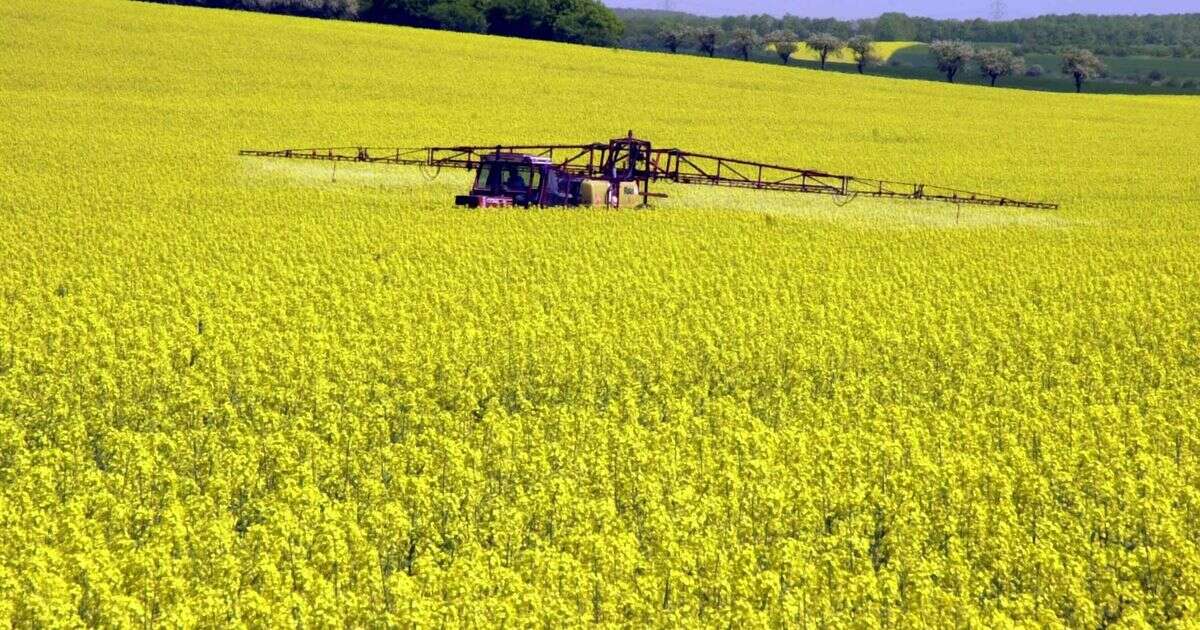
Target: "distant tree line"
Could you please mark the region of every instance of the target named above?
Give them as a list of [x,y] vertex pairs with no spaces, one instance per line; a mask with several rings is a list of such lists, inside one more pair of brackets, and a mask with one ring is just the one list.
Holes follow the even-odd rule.
[[364,8],[370,4],[369,0],[145,0],[158,3],[256,11],[261,12],[323,18],[346,19],[350,20],[357,19]]
[[149,0],[155,2],[247,10],[315,17],[367,21],[411,26],[549,40],[600,46],[613,46],[619,43],[624,27],[613,12],[597,0]]
[[[717,50],[723,48],[748,61],[752,53],[763,47],[774,51],[785,66],[802,46],[813,52],[823,71],[829,58],[849,54],[859,73],[865,73],[866,68],[881,61],[872,38],[861,35],[843,39],[830,32],[814,33],[802,38],[796,32],[780,29],[761,36],[751,29],[742,27],[727,35],[722,43],[722,30],[712,25],[696,29],[666,23],[656,35],[656,40],[661,47],[672,53],[691,47],[703,55],[714,56]],[[994,88],[1002,78],[1024,74],[1031,77],[1041,76],[1046,70],[1037,64],[1026,68],[1025,59],[1009,47],[997,45],[977,49],[967,42],[956,40],[935,40],[928,47],[935,66],[951,82],[955,82],[961,71],[974,65],[980,74]],[[1061,52],[1063,74],[1073,77],[1077,93],[1081,91],[1084,81],[1105,75],[1105,65],[1091,50],[1075,48]]]
[[1059,53],[1069,49],[1086,48],[1106,56],[1146,55],[1166,57],[1200,57],[1200,13],[1179,15],[1101,16],[1076,15],[1050,16],[1008,21],[968,20],[937,20],[888,12],[877,18],[853,21],[760,15],[712,18],[667,11],[617,9],[616,13],[625,26],[621,46],[644,49],[660,48],[658,34],[666,28],[686,29],[695,32],[710,30],[729,35],[745,30],[764,38],[770,33],[781,31],[795,33],[800,40],[822,32],[846,41],[858,35],[878,41],[959,41],[971,43],[998,43],[1019,44],[1028,52]]

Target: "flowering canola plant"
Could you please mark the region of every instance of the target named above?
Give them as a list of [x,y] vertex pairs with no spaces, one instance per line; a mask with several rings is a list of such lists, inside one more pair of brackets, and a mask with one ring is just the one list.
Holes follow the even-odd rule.
[[[104,0],[0,5],[0,139],[0,531],[0,621],[15,626],[713,626],[1190,626],[1200,621],[1200,220],[1200,118],[1189,98],[1042,94],[820,73],[779,67],[378,26]],[[1059,213],[859,200],[841,209],[822,198],[673,186],[653,210],[467,210],[452,207],[469,176],[401,168],[341,167],[237,158],[239,147],[594,141],[631,129],[666,146],[1062,202]]]

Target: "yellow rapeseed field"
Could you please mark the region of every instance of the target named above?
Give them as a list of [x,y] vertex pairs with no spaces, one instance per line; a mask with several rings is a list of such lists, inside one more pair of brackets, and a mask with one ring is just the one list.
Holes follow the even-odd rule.
[[[0,2],[0,624],[18,627],[513,627],[613,626],[824,627],[1196,626],[1200,614],[1200,102],[1189,98],[1046,94],[863,77],[744,63],[111,0]],[[446,172],[430,183],[418,169],[338,168],[236,157],[239,147],[594,141],[632,130],[666,146],[1063,202],[1056,213],[862,201],[840,209],[824,198],[677,187],[654,210],[460,210],[451,205],[468,176]]]
[[[888,63],[898,51],[910,52],[920,50],[928,46],[918,42],[892,41],[874,42],[873,49],[876,59],[875,63]],[[827,63],[842,63],[851,64],[855,63],[852,51],[844,47],[835,54],[831,54],[827,59]],[[792,59],[811,61],[819,61],[819,57],[816,52],[804,46],[803,42],[799,42],[799,48],[791,55]],[[773,50],[772,46],[767,46]]]

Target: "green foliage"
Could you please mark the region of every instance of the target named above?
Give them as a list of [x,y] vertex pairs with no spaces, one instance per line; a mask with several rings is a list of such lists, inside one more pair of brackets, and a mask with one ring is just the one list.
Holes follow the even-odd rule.
[[695,37],[697,45],[698,51],[711,57],[715,55],[721,33],[719,29],[712,27],[707,27],[695,32]]
[[1077,92],[1081,91],[1084,81],[1099,75],[1105,71],[1105,65],[1092,51],[1081,49],[1073,49],[1062,54],[1062,72],[1074,78]]
[[860,34],[878,41],[913,41],[958,40],[980,44],[1008,43],[1024,45],[1028,52],[1057,53],[1064,47],[1086,47],[1110,56],[1200,57],[1200,13],[1173,15],[1051,15],[1011,21],[967,20],[939,20],[890,12],[875,18],[849,22],[830,19],[804,18],[788,15],[779,18],[763,15],[749,15],[714,18],[671,12],[617,9],[617,14],[627,28],[622,45],[637,48],[655,47],[653,36],[665,21],[692,27],[715,26],[727,32],[740,28],[750,28],[760,34],[782,29],[806,35],[817,32],[830,32],[843,39]]
[[516,37],[529,37],[548,34],[551,30],[554,17],[550,8],[550,0],[488,0],[485,10],[488,24],[488,33]]
[[807,47],[818,55],[820,62],[820,68],[825,69],[827,58],[831,55],[836,56],[840,55],[840,51],[847,44],[842,40],[831,33],[815,33],[806,38],[805,43]]
[[225,8],[237,8],[274,13],[282,13],[313,17],[345,19],[356,19],[365,7],[369,6],[370,0],[172,0],[172,4],[197,4],[203,6],[213,6]]
[[1021,74],[1024,70],[1024,60],[1014,54],[1011,50],[1004,48],[986,48],[977,52],[975,56],[981,75],[988,78],[991,86],[995,86],[999,78],[1009,76]]
[[596,46],[615,46],[619,40],[623,26],[612,13],[596,0],[557,0],[558,7],[553,10],[554,18],[551,40]]
[[964,67],[974,58],[975,52],[969,44],[959,41],[934,41],[929,48],[930,54],[933,58],[938,70],[946,75],[949,82],[953,83],[959,71]]
[[745,60],[749,60],[749,56],[751,52],[762,44],[762,39],[752,30],[743,28],[736,30],[731,34],[727,46],[734,52]]
[[151,0],[175,4],[188,4],[234,8],[309,16],[357,19],[419,27],[552,40],[599,46],[613,46],[619,42],[624,26],[599,0]]
[[891,12],[882,14],[875,22],[873,33],[874,37],[881,41],[917,41],[920,35],[917,25],[914,19],[902,13]]
[[487,31],[488,23],[484,12],[477,6],[468,0],[445,0],[434,4],[429,8],[428,17],[440,28],[453,31],[482,33]]
[[[1154,69],[1159,69],[1167,76],[1181,78],[1200,77],[1200,60],[1182,59],[1161,60],[1147,57],[1106,57],[1101,59],[1109,69],[1094,81],[1090,79],[1092,92],[1111,93],[1187,93],[1182,87],[1175,89],[1164,83],[1136,83]],[[875,47],[886,62],[878,71],[879,75],[928,80],[933,80],[939,76],[936,61],[925,43],[879,42]],[[998,81],[1015,88],[1074,92],[1073,80],[1058,73],[1061,62],[1060,56],[1033,52],[1023,55],[1027,64],[1040,66],[1044,71],[1040,76],[1014,75]],[[1007,48],[1016,56],[1022,56],[1020,47],[991,45],[982,48]],[[832,69],[848,72],[853,70],[853,65],[830,64]],[[1054,74],[1045,73],[1045,68],[1054,68]],[[846,61],[852,57],[846,54]],[[979,67],[973,63],[972,68]]]
[[678,52],[679,48],[685,46],[689,32],[684,28],[676,25],[666,25],[658,32],[658,36],[661,46],[673,54]]
[[767,43],[771,45],[774,51],[785,65],[789,62],[792,56],[799,48],[799,38],[795,32],[784,30],[778,30],[770,32],[764,39]]
[[[1200,163],[1200,124],[1191,98],[1091,98],[781,69],[777,67],[478,36],[103,0],[0,2],[0,89],[3,93],[0,232],[0,625],[18,627],[988,627],[1196,627],[1200,598],[1200,211],[1193,177],[1162,177]],[[452,206],[468,175],[370,166],[239,159],[237,148],[357,143],[434,144],[603,140],[632,128],[662,145],[870,176],[914,179],[1064,203],[1060,213],[859,200],[841,209],[821,197],[664,185],[668,197],[646,212],[583,209],[463,211]],[[629,87],[589,93],[587,79],[619,74]]]
[[874,42],[866,36],[857,36],[846,41],[846,47],[851,53],[859,73],[864,73],[866,66],[878,63],[880,59],[875,50]]

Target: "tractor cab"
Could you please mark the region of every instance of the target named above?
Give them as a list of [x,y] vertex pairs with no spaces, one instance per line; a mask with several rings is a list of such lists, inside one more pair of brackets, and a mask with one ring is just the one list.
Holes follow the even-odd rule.
[[[456,205],[472,208],[507,207],[595,206],[630,207],[646,204],[651,194],[647,190],[650,179],[656,175],[657,163],[651,161],[652,150],[650,143],[630,136],[611,140],[607,146],[599,150],[593,145],[570,160],[557,165],[547,155],[532,155],[504,151],[500,148],[480,156],[473,184],[469,194],[456,196]],[[597,150],[600,157],[593,166],[591,160]],[[587,156],[588,164],[572,161]]]
[[521,206],[526,207],[533,205],[543,206],[566,205],[569,201],[570,189],[570,179],[565,172],[554,166],[548,158],[512,153],[496,153],[482,157],[470,194],[456,196],[456,205],[474,208]]

